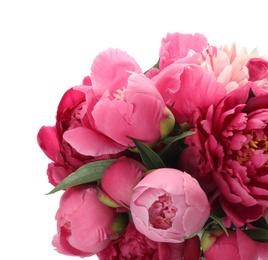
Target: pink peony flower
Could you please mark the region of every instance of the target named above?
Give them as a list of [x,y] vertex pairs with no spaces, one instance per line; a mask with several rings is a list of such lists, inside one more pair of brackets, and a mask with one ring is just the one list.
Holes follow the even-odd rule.
[[193,35],[189,34],[173,33],[168,33],[166,37],[162,39],[161,47],[160,50],[159,55],[160,61],[159,66],[160,70],[161,70],[178,60],[182,58],[185,58],[191,50],[195,51],[197,53],[202,53],[203,49],[206,48],[206,47],[208,43],[206,38],[204,35],[197,33]]
[[100,260],[119,260],[123,259],[156,260],[198,260],[200,253],[200,242],[198,237],[196,236],[181,243],[161,243],[153,241],[148,238],[139,232],[135,227],[132,222],[130,222],[121,237],[116,241],[110,243],[110,245],[100,252],[96,254]]
[[249,73],[249,81],[251,81],[261,88],[266,91],[268,91],[268,62],[265,60],[261,58],[253,58],[248,61],[247,66]]
[[214,76],[197,65],[191,64],[197,59],[193,57],[185,59],[182,61],[178,61],[166,68],[157,75],[152,80],[163,97],[168,107],[172,107],[172,111],[177,123],[183,123],[187,121],[191,124],[194,110],[198,108],[205,110],[212,104],[215,104],[226,95],[226,91],[223,85],[217,82]]
[[204,233],[201,239],[201,245],[203,250],[204,256],[206,260],[212,260],[216,259],[227,260],[233,259],[232,260],[258,260],[258,253],[257,248],[254,241],[252,240],[245,234],[239,228],[235,231],[228,231],[228,237],[223,230],[212,230],[204,232]]
[[140,181],[135,188],[135,191],[132,197],[130,205],[132,217],[137,230],[149,238],[154,241],[176,243],[183,242],[185,238],[200,230],[209,217],[210,209],[208,201],[206,196],[196,180],[186,173],[175,169],[163,168],[149,173],[145,178]]
[[[109,49],[97,56],[93,63],[91,76],[92,86],[86,93],[87,107],[87,116],[89,120],[89,126],[86,125],[69,130],[64,133],[64,139],[81,154],[95,156],[118,153],[135,144],[127,137],[129,136],[137,139],[146,144],[154,144],[160,139],[166,136],[172,129],[175,122],[172,114],[165,106],[163,99],[156,88],[152,81],[145,77],[141,72],[134,59],[122,51],[118,50]],[[165,122],[163,127],[162,121]]]
[[[268,121],[268,94],[250,98],[248,96],[250,87],[255,87],[251,82],[231,92],[215,106],[211,105],[208,109],[206,113],[196,110],[194,115],[195,121],[194,123],[196,134],[186,138],[185,144],[189,145],[182,153],[180,159],[180,169],[187,171],[196,178],[209,197],[211,203],[218,202],[233,223],[239,227],[243,226],[246,222],[250,222],[256,220],[262,216],[264,207],[268,207],[268,170],[267,166],[268,160],[268,129],[267,125]],[[187,161],[191,160],[193,152],[196,156],[190,167]]]
[[208,45],[207,40],[205,36],[197,33],[193,35],[189,34],[173,33],[168,33],[166,37],[162,39],[161,45],[159,53],[159,69],[154,67],[149,70],[146,74],[147,77],[151,79],[159,74],[159,72],[163,70],[170,65],[179,61],[181,63],[185,63],[185,59],[189,58],[195,53],[201,53],[198,55],[194,55],[196,59],[200,57],[203,50]]
[[121,157],[115,161],[112,165],[110,165],[104,173],[102,178],[101,187],[102,191],[106,194],[114,201],[119,205],[123,203],[129,206],[132,195],[134,192],[134,187],[142,177],[147,170],[145,166],[139,162],[133,159],[125,157]]
[[114,210],[100,202],[96,195],[96,189],[92,186],[86,187],[82,186],[78,186],[69,189],[62,195],[59,209],[56,215],[58,233],[55,236],[53,240],[53,244],[58,252],[67,255],[78,256],[83,257],[90,256],[102,250],[109,245],[111,238],[113,235],[113,221],[115,221],[117,216]]
[[[64,132],[84,125],[88,125],[86,113],[86,100],[85,93],[89,86],[78,86],[68,90],[63,96],[59,104],[56,117],[56,123],[54,127],[44,126],[39,130],[37,137],[38,144],[44,152],[53,162],[48,165],[47,173],[51,184],[55,186],[71,173],[73,172],[83,165],[96,160],[108,159],[116,157],[116,155],[107,155],[96,157],[83,155],[77,152],[73,147],[69,145],[63,137]],[[91,84],[89,79],[82,83],[86,84]]]

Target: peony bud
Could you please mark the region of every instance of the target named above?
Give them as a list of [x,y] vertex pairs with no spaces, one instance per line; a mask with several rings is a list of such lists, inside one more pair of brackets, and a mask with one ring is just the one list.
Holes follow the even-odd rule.
[[113,240],[118,239],[121,234],[125,229],[128,223],[128,219],[127,215],[122,213],[118,213],[111,223],[111,227],[112,233],[110,237]]
[[135,188],[135,191],[131,199],[130,207],[134,223],[138,231],[142,233],[149,238],[154,241],[160,242],[175,243],[183,242],[185,238],[195,233],[201,229],[209,217],[210,211],[209,203],[206,195],[199,185],[197,181],[188,174],[175,169],[162,168],[151,172],[142,179]]
[[114,209],[105,205],[99,201],[96,195],[96,188],[92,186],[78,186],[70,188],[64,192],[61,198],[59,209],[56,216],[58,233],[55,235],[52,243],[58,252],[67,255],[85,257],[90,256],[102,250],[109,245],[110,241],[120,233],[126,225],[125,220],[123,220],[121,214],[118,216]]
[[203,233],[201,240],[201,246],[206,260],[212,260],[216,259],[227,260],[233,259],[231,260],[258,260],[258,253],[257,248],[254,241],[249,238],[244,232],[239,229],[235,231],[230,230],[228,233],[228,237],[223,230],[219,229],[217,230],[209,230]]
[[[121,157],[108,167],[106,171],[104,172],[102,180],[102,185],[101,183],[103,193],[108,195],[107,196],[117,204],[122,206],[122,201],[125,205],[129,206],[132,195],[134,191],[134,187],[147,170],[145,166],[139,162],[133,159],[125,157]],[[109,205],[111,204],[106,204]]]
[[161,139],[165,138],[173,129],[175,125],[175,119],[171,111],[166,107],[165,108],[163,117],[160,121],[160,122],[159,126],[161,135]]
[[265,60],[261,58],[253,58],[248,61],[247,66],[249,73],[249,80],[254,82],[255,81],[263,80],[264,79],[268,78],[268,62]]

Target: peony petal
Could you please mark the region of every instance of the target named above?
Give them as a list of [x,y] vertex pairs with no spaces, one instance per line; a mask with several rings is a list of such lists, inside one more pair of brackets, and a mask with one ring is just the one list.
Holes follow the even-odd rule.
[[244,226],[245,222],[250,222],[254,221],[258,219],[262,216],[263,212],[263,207],[258,205],[257,205],[250,207],[243,206],[242,204],[231,203],[226,200],[223,196],[221,196],[219,201],[223,209],[229,217],[235,226],[240,227]]
[[59,143],[56,134],[55,127],[45,126],[43,126],[39,131],[37,136],[37,140],[38,144],[43,151],[46,155],[49,158],[53,161],[56,161],[56,156],[60,149]]
[[107,136],[118,143],[126,146],[130,145],[133,146],[133,142],[127,137],[129,136],[137,139],[146,144],[152,144],[156,142],[160,139],[160,135],[159,124],[160,120],[163,116],[165,106],[163,101],[156,98],[149,94],[143,93],[133,93],[126,97],[126,102],[123,100],[117,100],[103,99],[96,104],[92,113],[95,123],[95,128],[100,132]]
[[127,147],[119,144],[115,142],[107,137],[96,132],[90,129],[82,127],[79,127],[74,129],[66,131],[63,136],[66,141],[78,152],[84,155],[96,156],[100,156],[106,154],[114,154],[122,151],[126,149]]
[[189,51],[193,50],[198,53],[201,53],[203,49],[207,46],[207,40],[205,36],[197,33],[193,35],[189,34],[173,33],[168,33],[166,37],[162,39],[161,47],[159,52],[160,62],[159,66],[161,71],[164,67],[165,67],[169,65],[176,60],[182,58],[186,57]]
[[91,69],[91,79],[94,90],[98,98],[102,96],[104,92],[108,90],[111,96],[118,90],[123,90],[123,88],[127,86],[127,81],[130,74],[128,71],[135,72],[141,74],[143,73],[140,67],[134,59],[125,52],[118,49],[108,49],[97,56],[94,60]]
[[181,84],[179,91],[177,91],[169,105],[171,105],[175,101],[172,111],[178,123],[184,123],[185,121],[189,121],[192,117],[194,110],[198,108],[203,109],[207,109],[211,104],[216,105],[226,94],[225,88],[222,84],[217,82],[214,76],[210,73],[206,72],[200,67],[190,66],[183,72],[180,78]]

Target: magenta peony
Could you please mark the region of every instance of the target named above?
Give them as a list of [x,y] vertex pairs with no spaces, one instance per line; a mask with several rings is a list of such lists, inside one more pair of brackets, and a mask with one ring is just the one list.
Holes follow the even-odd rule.
[[[211,105],[206,113],[202,113],[197,110],[194,116],[195,120],[195,130],[197,133],[187,138],[186,143],[190,146],[184,150],[180,158],[180,168],[192,174],[199,182],[210,198],[210,202],[217,201],[233,223],[238,227],[242,226],[247,222],[256,220],[262,216],[264,208],[268,206],[268,170],[267,166],[268,158],[268,140],[267,142],[268,129],[267,125],[268,121],[268,94],[249,98],[249,92],[250,86],[254,88],[254,84],[248,84],[233,91],[224,98],[215,106]],[[195,158],[189,166],[189,162],[192,158],[193,154],[195,154]]]
[[200,250],[200,242],[198,237],[196,236],[181,243],[161,243],[153,241],[148,238],[139,232],[135,227],[130,221],[125,231],[119,239],[115,241],[111,242],[109,246],[97,254],[98,258],[101,260],[121,260],[125,259],[154,260],[199,260]]
[[257,248],[254,241],[252,240],[238,228],[236,231],[228,231],[228,237],[223,230],[219,229],[217,230],[209,230],[204,233],[201,239],[201,245],[203,250],[204,256],[206,260],[213,260],[217,259],[226,260],[258,260],[258,253]]
[[197,181],[188,174],[175,169],[164,168],[152,171],[143,179],[138,184],[132,197],[130,207],[134,223],[138,231],[142,233],[153,241],[174,243],[183,242],[185,238],[200,230],[209,217],[210,209],[208,201],[204,192],[200,187]]
[[[58,252],[67,255],[78,256],[83,257],[90,256],[102,250],[109,245],[111,239],[116,231],[113,230],[113,224],[117,216],[116,211],[100,202],[96,195],[96,189],[92,186],[86,187],[82,186],[78,186],[69,189],[62,195],[59,209],[56,215],[58,233],[55,236],[53,240],[53,244]],[[123,232],[124,227],[123,225],[122,230]]]

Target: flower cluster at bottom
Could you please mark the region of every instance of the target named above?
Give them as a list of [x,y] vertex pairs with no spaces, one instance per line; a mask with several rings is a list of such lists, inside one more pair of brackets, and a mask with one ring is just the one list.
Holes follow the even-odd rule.
[[89,257],[96,254],[101,260],[132,259],[176,260],[221,259],[250,260],[267,259],[268,223],[268,61],[255,50],[249,54],[244,48],[237,52],[235,44],[231,48],[211,46],[205,36],[175,33],[163,38],[160,50],[158,63],[145,74],[133,57],[118,49],[108,49],[97,56],[92,64],[90,76],[84,77],[83,84],[69,89],[63,96],[58,107],[55,126],[42,126],[37,137],[39,146],[52,161],[48,166],[47,171],[49,182],[56,187],[49,193],[64,190],[56,216],[57,232],[52,242],[59,253],[72,256]]

